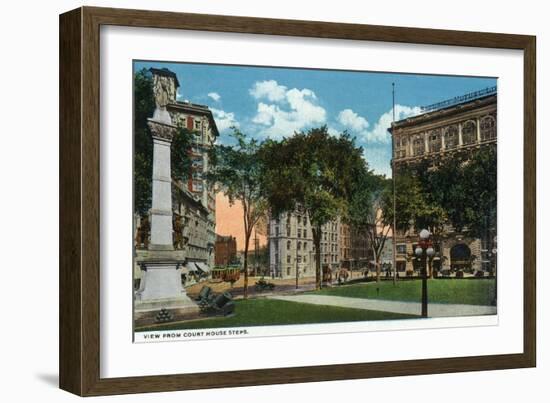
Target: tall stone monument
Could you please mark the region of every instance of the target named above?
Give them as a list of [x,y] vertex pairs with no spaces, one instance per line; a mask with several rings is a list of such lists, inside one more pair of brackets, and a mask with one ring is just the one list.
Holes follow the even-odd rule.
[[153,142],[152,204],[151,213],[151,235],[147,257],[140,265],[143,272],[140,288],[135,295],[135,311],[136,319],[154,319],[156,313],[161,309],[170,309],[176,316],[198,312],[199,308],[186,294],[181,282],[181,276],[179,268],[182,262],[177,261],[174,257],[172,217],[171,142],[177,131],[165,106],[176,101],[176,90],[179,85],[178,81],[174,73],[168,70],[151,69],[153,76],[153,82],[156,107],[153,117],[148,120]]

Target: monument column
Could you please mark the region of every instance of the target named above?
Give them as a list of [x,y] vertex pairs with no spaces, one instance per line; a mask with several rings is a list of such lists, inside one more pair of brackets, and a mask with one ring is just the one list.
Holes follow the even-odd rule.
[[149,119],[148,124],[152,135],[153,145],[153,163],[152,186],[151,230],[151,237],[149,250],[173,250],[172,227],[172,207],[171,184],[171,144],[176,128],[169,123]]
[[169,103],[175,103],[176,88],[180,86],[174,73],[165,69],[151,69],[153,76],[153,85],[156,107],[153,117],[147,120],[153,143],[152,204],[150,213],[151,217],[151,237],[147,258],[140,263],[143,272],[141,288],[135,295],[135,318],[137,322],[144,324],[154,322],[160,309],[169,309],[173,318],[181,318],[187,315],[198,313],[199,308],[187,295],[181,281],[181,274],[179,268],[184,262],[177,260],[173,246],[171,156],[171,143],[177,129],[172,123],[166,107]]

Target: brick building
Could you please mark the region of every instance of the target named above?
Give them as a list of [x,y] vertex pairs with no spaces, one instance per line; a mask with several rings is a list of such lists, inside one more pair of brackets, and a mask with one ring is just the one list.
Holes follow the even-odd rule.
[[215,266],[226,266],[234,262],[237,257],[237,247],[236,238],[232,236],[228,236],[216,235],[215,252]]

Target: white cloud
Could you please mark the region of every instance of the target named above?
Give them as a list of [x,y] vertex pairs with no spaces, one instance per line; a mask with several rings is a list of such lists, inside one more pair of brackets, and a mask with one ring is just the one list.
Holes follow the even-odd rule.
[[274,80],[265,80],[267,81],[256,82],[249,92],[254,98],[259,99],[266,99],[272,102],[278,102],[284,100],[287,91],[287,87],[280,85]]
[[355,132],[360,133],[367,129],[369,125],[368,121],[363,117],[359,115],[351,109],[344,109],[339,113],[337,118],[340,123],[345,127]]
[[267,80],[269,81],[256,82],[253,87],[249,92],[256,99],[261,100],[257,106],[257,114],[253,117],[252,122],[261,126],[260,130],[260,134],[266,137],[280,138],[291,135],[295,132],[316,125],[320,125],[326,123],[326,110],[317,104],[317,98],[315,93],[311,90],[306,88],[302,89],[293,88],[289,90],[286,86],[280,85],[275,80]]
[[391,148],[386,145],[380,145],[376,146],[368,146],[364,148],[364,159],[368,162],[369,168],[373,170],[377,174],[383,174],[388,177],[392,177],[392,172],[390,163],[391,161]]
[[221,133],[232,127],[239,127],[239,122],[235,118],[234,112],[228,112],[218,109],[214,108],[210,108],[214,117],[215,122],[219,132]]
[[339,135],[340,133],[340,131],[339,131],[333,127],[330,127],[330,125],[327,129],[328,134],[335,137]]
[[[393,108],[381,115],[379,119],[371,131],[368,131],[366,140],[377,142],[388,143],[392,140],[388,131],[393,120]],[[395,117],[396,121],[410,117],[421,113],[421,109],[417,106],[411,107],[397,104],[395,107]]]
[[211,92],[206,95],[216,102],[218,102],[221,98],[221,96],[216,92]]
[[180,90],[178,88],[176,91],[176,99],[178,100],[182,98],[182,94],[178,91]]

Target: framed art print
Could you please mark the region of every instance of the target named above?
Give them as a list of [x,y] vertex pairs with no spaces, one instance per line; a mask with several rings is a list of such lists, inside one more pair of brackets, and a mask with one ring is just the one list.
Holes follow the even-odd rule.
[[535,366],[535,38],[531,36],[83,7],[60,16],[60,386],[82,396],[528,367]]

